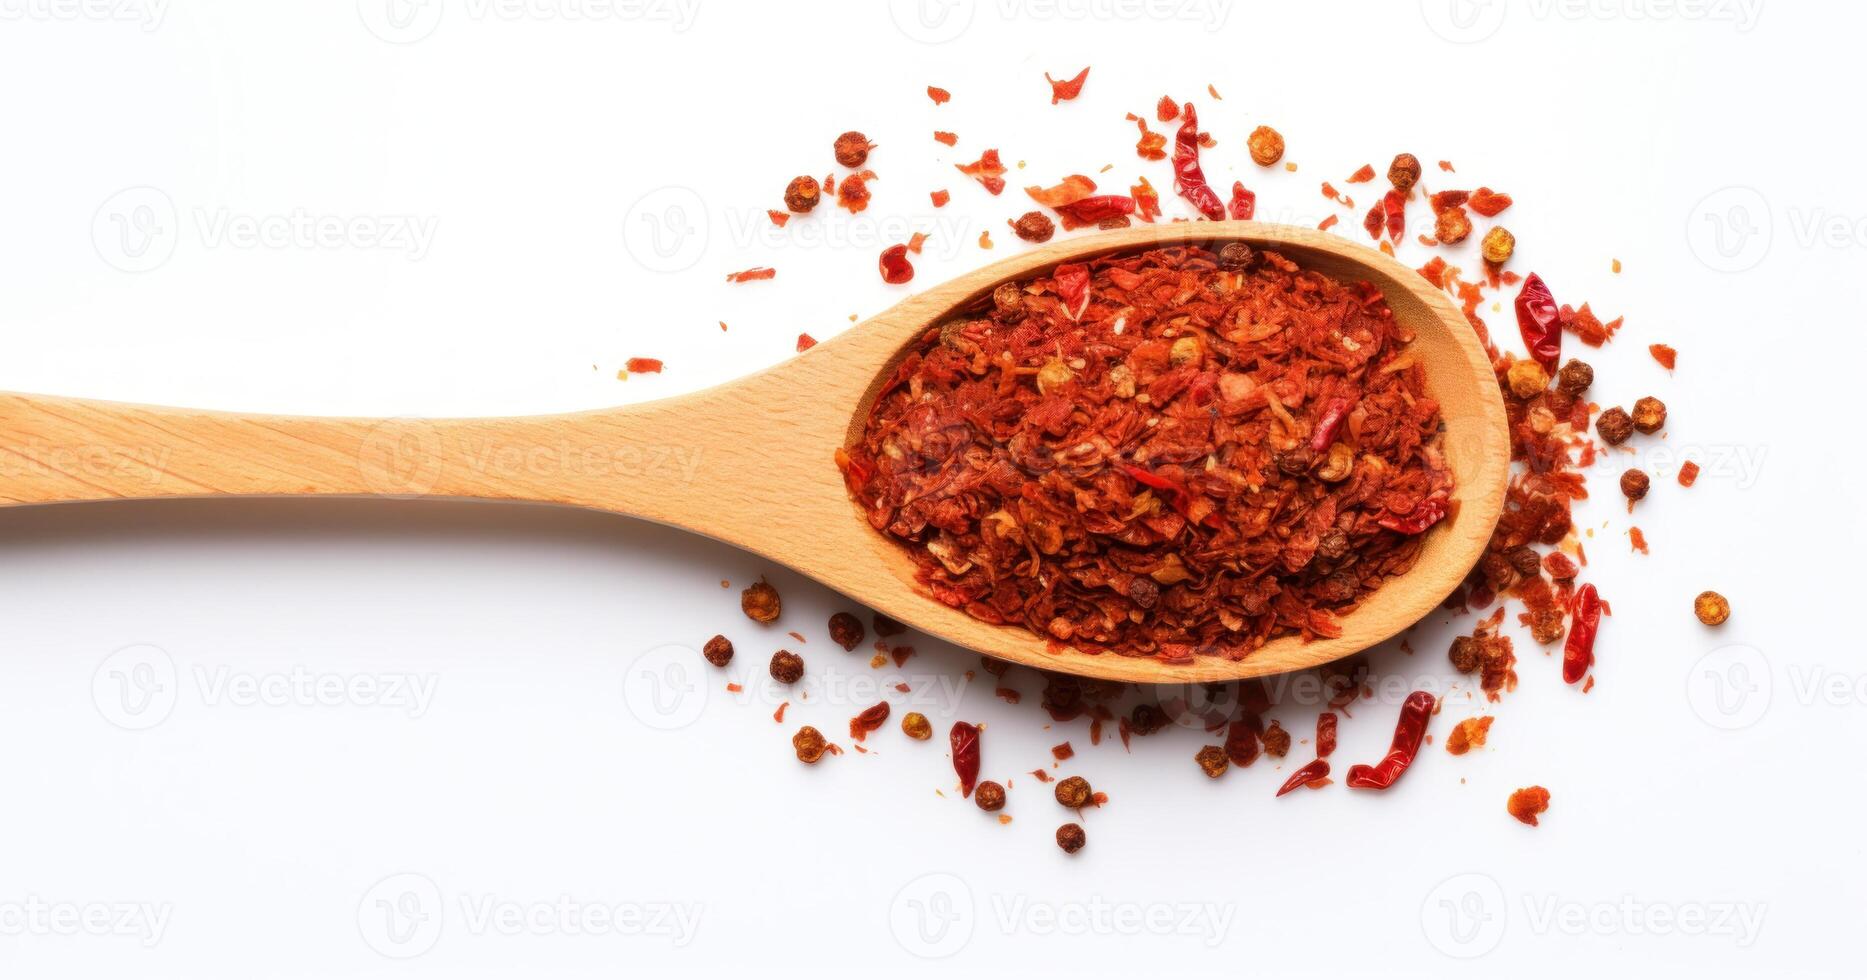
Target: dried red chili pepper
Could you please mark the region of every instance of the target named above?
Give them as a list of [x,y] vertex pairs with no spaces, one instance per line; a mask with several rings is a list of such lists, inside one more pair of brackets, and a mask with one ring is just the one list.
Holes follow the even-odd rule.
[[884,282],[891,284],[903,284],[913,279],[914,269],[907,257],[908,253],[907,246],[898,244],[884,249],[879,258],[880,273]]
[[1593,651],[1601,613],[1601,602],[1596,588],[1592,583],[1583,585],[1575,595],[1570,628],[1563,655],[1563,676],[1565,683],[1573,684],[1581,681],[1594,660]]
[[1329,756],[1336,747],[1337,735],[1337,716],[1332,712],[1323,712],[1318,716],[1316,743],[1316,753],[1319,758]]
[[969,797],[977,781],[980,770],[980,731],[975,725],[965,722],[955,722],[951,728],[949,738],[953,765],[960,782],[962,797]]
[[1187,200],[1203,215],[1212,220],[1222,220],[1226,214],[1225,204],[1207,182],[1199,160],[1199,133],[1195,109],[1191,103],[1184,105],[1182,123],[1176,135],[1173,162],[1176,191]]
[[1330,774],[1330,766],[1326,759],[1317,758],[1296,770],[1277,791],[1276,796],[1280,797],[1314,781],[1325,778]]
[[1101,195],[1087,197],[1069,204],[1056,207],[1056,211],[1064,220],[1064,228],[1069,229],[1096,224],[1111,218],[1133,214],[1136,208],[1136,201],[1131,197],[1119,195]]
[[1234,182],[1228,207],[1229,216],[1235,220],[1250,220],[1254,217],[1256,198],[1255,193],[1245,188],[1242,182]]
[[1044,76],[1052,88],[1052,97],[1051,104],[1055,105],[1061,101],[1073,100],[1080,95],[1090,69],[1086,66],[1082,71],[1072,78],[1065,80],[1052,79],[1047,71]]
[[1399,241],[1404,233],[1406,220],[1405,215],[1406,194],[1398,190],[1389,190],[1384,196],[1381,203],[1387,233],[1391,241]]
[[1334,441],[1342,423],[1347,417],[1354,403],[1346,398],[1338,397],[1327,402],[1318,418],[1310,443],[1311,451],[1319,453],[1326,451]]
[[1052,276],[1067,314],[1071,320],[1078,320],[1087,310],[1090,298],[1090,274],[1088,266],[1083,264],[1066,264],[1057,267]]
[[1392,786],[1412,763],[1423,741],[1436,700],[1430,692],[1416,691],[1409,694],[1403,703],[1389,752],[1380,762],[1372,766],[1358,764],[1349,768],[1346,778],[1347,785],[1352,788],[1383,790]]
[[1515,302],[1515,308],[1521,335],[1530,355],[1549,372],[1556,373],[1561,354],[1562,338],[1559,309],[1553,295],[1539,275],[1531,273],[1525,279]]

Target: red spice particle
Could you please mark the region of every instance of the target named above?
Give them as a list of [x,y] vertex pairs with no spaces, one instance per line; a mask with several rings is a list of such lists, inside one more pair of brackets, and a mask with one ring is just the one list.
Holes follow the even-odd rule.
[[1452,755],[1464,755],[1475,747],[1482,747],[1486,742],[1488,731],[1495,719],[1491,716],[1481,716],[1461,720],[1446,739],[1446,750]]
[[663,362],[658,359],[650,358],[634,357],[628,359],[626,363],[626,370],[631,373],[660,373],[663,369]]
[[1480,187],[1470,194],[1467,205],[1472,211],[1486,217],[1493,217],[1510,207],[1513,201],[1510,195],[1495,192],[1487,187]]
[[800,333],[797,338],[796,345],[796,352],[801,353],[816,345],[817,341],[807,333]]
[[909,249],[904,245],[895,245],[884,249],[879,258],[879,267],[882,280],[890,284],[902,284],[912,280],[915,272],[907,257]]
[[836,190],[838,204],[853,214],[859,213],[867,208],[871,195],[866,186],[868,180],[874,179],[874,174],[866,170],[860,173],[846,176]]
[[887,720],[890,714],[890,705],[885,700],[864,710],[852,719],[849,724],[850,737],[857,742],[865,741],[867,735],[879,729]]
[[993,247],[993,243],[990,237],[989,230],[981,231],[978,242],[980,248],[989,250]]
[[1282,797],[1302,786],[1317,788],[1328,784],[1329,764],[1326,760],[1318,758],[1297,769],[1285,782],[1276,793],[1276,797]]
[[1439,168],[1443,171],[1448,172],[1454,172],[1454,165],[1449,161],[1445,160],[1438,161]]
[[929,98],[937,105],[943,104],[951,100],[951,94],[945,89],[930,85],[926,89]]
[[725,279],[730,283],[742,283],[763,280],[775,279],[776,269],[767,267],[756,267],[728,274]]
[[1362,225],[1372,239],[1380,239],[1385,227],[1387,218],[1386,209],[1383,201],[1376,201],[1365,217]]
[[773,720],[778,723],[782,723],[789,704],[788,700],[780,704],[773,714]]
[[1376,171],[1371,164],[1365,164],[1346,179],[1346,183],[1363,183],[1371,181],[1376,175]]
[[1041,783],[1050,783],[1055,780],[1048,772],[1042,769],[1033,770],[1029,773]]
[[1213,99],[1222,101],[1223,97],[1217,92],[1215,86],[1209,82],[1208,87],[1208,93]]
[[1051,105],[1077,98],[1083,87],[1090,69],[1086,67],[1073,78],[1066,80],[1053,79],[1047,71],[1044,76],[1051,86],[1052,92]]
[[1001,162],[997,148],[988,148],[982,154],[979,160],[969,164],[956,164],[956,169],[968,176],[974,178],[992,194],[997,195],[1003,191],[1005,184],[1002,175],[1008,171]]
[[924,245],[929,236],[921,232],[913,232],[907,245],[908,251],[915,254],[922,253]]
[[1166,134],[1150,131],[1144,118],[1130,114],[1126,117],[1131,121],[1135,122],[1141,135],[1136,144],[1136,151],[1141,158],[1152,161],[1165,159]]
[[1051,751],[1054,759],[1059,762],[1065,761],[1073,757],[1075,753],[1071,743],[1066,741],[1052,747]]
[[743,691],[743,686],[735,682],[726,684],[726,690],[732,693],[739,693]]
[[1337,740],[1337,716],[1332,712],[1323,712],[1318,716],[1316,742],[1316,754],[1320,758],[1329,756],[1334,750]]
[[1633,550],[1642,554],[1650,554],[1648,544],[1643,532],[1639,527],[1635,526],[1629,529],[1630,542]]
[[778,227],[784,227],[787,223],[791,216],[789,212],[776,210],[772,209],[768,209],[767,213],[769,218],[774,225]]
[[1679,484],[1683,487],[1691,487],[1696,481],[1701,470],[1697,463],[1689,460],[1681,465],[1677,478]]
[[1231,192],[1231,196],[1228,206],[1228,216],[1234,220],[1250,220],[1254,217],[1256,200],[1255,193],[1245,188],[1242,182],[1235,182]]
[[1325,217],[1318,225],[1318,230],[1327,231],[1338,223],[1338,215],[1331,214]]
[[950,200],[950,192],[944,189],[941,189],[930,192],[930,197],[932,202],[932,206],[936,208],[943,208]]
[[1014,689],[1000,686],[995,689],[995,695],[1009,704],[1015,705],[1021,703],[1021,693]]
[[961,795],[969,798],[976,783],[980,768],[980,729],[975,725],[964,721],[954,723],[950,730],[949,738],[952,763],[960,782]]
[[1669,371],[1675,369],[1677,352],[1674,348],[1664,344],[1651,344],[1648,348],[1650,354],[1656,362]]
[[1539,825],[1538,815],[1548,811],[1550,796],[1549,791],[1538,785],[1514,790],[1507,802],[1507,810],[1512,817],[1530,826]]
[[933,135],[934,140],[950,147],[956,145],[958,137],[956,133],[936,130]]
[[1156,117],[1160,123],[1172,122],[1178,117],[1180,110],[1178,103],[1173,100],[1171,96],[1163,95],[1156,106]]

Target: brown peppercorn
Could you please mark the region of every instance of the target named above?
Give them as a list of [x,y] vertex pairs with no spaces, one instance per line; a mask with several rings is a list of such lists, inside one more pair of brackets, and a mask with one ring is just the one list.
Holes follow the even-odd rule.
[[1455,669],[1461,673],[1472,673],[1481,666],[1482,657],[1479,642],[1472,636],[1458,636],[1453,639],[1449,651],[1449,658]]
[[1004,807],[1006,800],[1006,790],[999,782],[987,780],[979,783],[974,789],[974,801],[981,810],[988,812],[995,812],[1000,810]]
[[1626,412],[1617,406],[1606,410],[1598,417],[1596,424],[1597,433],[1608,445],[1619,445],[1627,440],[1633,431],[1633,422]]
[[1043,243],[1051,239],[1055,231],[1055,224],[1048,216],[1036,211],[1026,213],[1010,224],[1018,238],[1035,243]]
[[1550,380],[1546,369],[1535,360],[1516,360],[1511,363],[1507,371],[1507,381],[1513,394],[1518,398],[1528,400],[1546,391]]
[[1054,791],[1057,802],[1064,807],[1071,809],[1080,809],[1090,802],[1092,795],[1091,787],[1087,780],[1080,776],[1070,776],[1058,782]]
[[1495,265],[1500,265],[1506,262],[1514,252],[1515,239],[1513,234],[1502,226],[1495,226],[1488,231],[1481,242],[1481,252],[1484,260]]
[[1470,218],[1462,207],[1451,207],[1440,213],[1436,221],[1436,237],[1440,243],[1448,245],[1458,244],[1468,237],[1472,229]]
[[1282,159],[1285,151],[1285,140],[1278,131],[1268,126],[1259,126],[1248,136],[1247,145],[1251,156],[1254,162],[1261,166],[1268,167],[1274,165]]
[[865,630],[860,620],[855,616],[847,612],[839,612],[832,615],[827,624],[831,641],[840,645],[847,651],[852,651],[865,639]]
[[776,589],[763,579],[743,590],[741,598],[742,611],[751,619],[762,624],[771,624],[779,618],[782,606],[780,597]]
[[1281,758],[1287,754],[1292,740],[1290,734],[1282,728],[1278,722],[1272,721],[1262,736],[1264,751],[1272,756]]
[[1131,711],[1129,725],[1132,734],[1140,736],[1152,735],[1166,726],[1170,722],[1166,712],[1157,705],[1148,703],[1140,703],[1135,705]]
[[1595,376],[1591,365],[1576,359],[1570,359],[1560,370],[1558,376],[1558,388],[1565,393],[1577,397],[1589,389],[1592,385]]
[[1647,396],[1639,399],[1635,402],[1632,414],[1632,423],[1635,429],[1644,434],[1651,434],[1659,431],[1665,424],[1667,414],[1665,404],[1657,398]]
[[1408,192],[1418,181],[1422,173],[1420,161],[1411,153],[1400,153],[1393,159],[1388,172],[1388,178],[1393,186],[1403,193]]
[[866,160],[873,146],[863,133],[856,131],[848,131],[836,138],[834,145],[834,151],[837,162],[846,167],[853,168],[861,166]]
[[783,684],[794,684],[803,677],[805,666],[801,657],[789,651],[781,650],[772,655],[769,667],[771,677],[776,681]]
[[1058,845],[1064,852],[1073,854],[1081,849],[1086,843],[1086,833],[1080,825],[1075,823],[1066,823],[1058,828],[1056,832],[1056,840]]
[[1534,548],[1527,545],[1518,545],[1505,550],[1504,557],[1519,574],[1526,577],[1536,576],[1541,568],[1541,557]]
[[932,728],[930,722],[924,714],[917,712],[907,712],[902,719],[901,726],[904,733],[912,739],[926,741],[932,736]]
[[716,635],[707,641],[703,649],[703,655],[708,662],[716,667],[724,667],[728,665],[734,656],[734,648],[730,640],[721,635]]
[[789,211],[800,214],[810,212],[821,200],[821,190],[818,181],[812,176],[805,175],[794,178],[787,186],[784,195],[784,202]]
[[806,725],[799,729],[792,740],[798,760],[807,764],[814,764],[820,760],[826,752],[828,744],[821,732],[816,728]]
[[1249,244],[1242,242],[1229,242],[1220,249],[1217,260],[1220,268],[1229,271],[1243,271],[1251,265],[1256,257],[1255,251]]
[[1209,778],[1217,778],[1223,775],[1228,767],[1228,757],[1223,747],[1216,745],[1205,745],[1196,753],[1195,760]]
[[1644,471],[1637,469],[1629,469],[1620,476],[1620,489],[1630,502],[1641,500],[1647,495],[1650,487],[1650,478]]
[[1710,626],[1721,625],[1728,619],[1731,611],[1728,600],[1717,592],[1708,590],[1699,594],[1694,601],[1694,610],[1697,617],[1703,624]]

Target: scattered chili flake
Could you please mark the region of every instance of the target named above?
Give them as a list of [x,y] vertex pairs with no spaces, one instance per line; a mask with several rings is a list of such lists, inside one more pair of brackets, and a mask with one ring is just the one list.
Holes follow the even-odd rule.
[[780,650],[772,656],[769,666],[770,676],[780,684],[794,684],[803,677],[805,666],[801,657],[789,651]]
[[1455,172],[1454,167],[1450,161],[1445,160],[1438,161],[1439,168],[1443,171],[1448,172]]
[[1177,118],[1180,112],[1179,104],[1168,95],[1163,95],[1156,106],[1156,117],[1160,123],[1172,122]]
[[889,284],[904,284],[914,277],[914,269],[908,259],[908,246],[897,244],[884,249],[879,258],[879,269],[883,281]]
[[906,247],[910,253],[921,254],[925,243],[929,237],[926,233],[918,232],[912,233]]
[[1235,182],[1232,189],[1231,196],[1228,206],[1228,216],[1234,220],[1250,220],[1254,217],[1256,197],[1255,193],[1245,188],[1242,182]]
[[838,136],[834,142],[833,149],[837,162],[847,168],[855,168],[863,165],[874,146],[865,135],[857,131],[849,131]]
[[859,213],[867,208],[871,195],[866,186],[868,180],[875,176],[867,170],[863,172],[846,176],[836,190],[838,205],[846,209],[852,214]]
[[1220,745],[1207,745],[1199,749],[1195,756],[1195,760],[1207,777],[1216,779],[1225,774],[1228,767],[1228,760],[1226,752]]
[[1282,785],[1276,793],[1276,797],[1281,797],[1301,787],[1320,788],[1329,783],[1330,764],[1324,759],[1317,758],[1297,769]]
[[661,360],[653,358],[634,357],[628,359],[626,363],[626,370],[631,373],[661,373],[664,365]]
[[930,740],[932,734],[932,725],[925,715],[919,712],[907,712],[902,719],[901,726],[904,733],[911,739],[922,741]]
[[1274,128],[1267,126],[1259,126],[1247,137],[1247,148],[1254,162],[1260,166],[1269,167],[1280,161],[1285,153],[1285,142],[1283,136]]
[[851,738],[857,742],[865,741],[867,735],[879,729],[887,720],[890,714],[890,706],[888,702],[882,701],[866,709],[850,720],[849,729]]
[[1222,101],[1223,97],[1217,92],[1213,84],[1209,83],[1208,86],[1208,93],[1213,99]]
[[1352,184],[1369,182],[1375,177],[1376,173],[1371,164],[1365,164],[1344,180]]
[[1131,187],[1131,196],[1135,203],[1135,214],[1141,221],[1151,223],[1154,219],[1162,214],[1158,193],[1144,177],[1139,183]]
[[1681,465],[1677,478],[1679,484],[1683,487],[1690,487],[1695,483],[1700,471],[1700,467],[1696,462],[1688,460]]
[[1272,721],[1260,737],[1263,744],[1264,751],[1271,756],[1281,758],[1287,754],[1292,741],[1290,734],[1282,728],[1278,722]]
[[781,725],[790,702],[784,700],[773,713],[773,720]]
[[812,726],[807,725],[800,728],[792,740],[797,759],[807,764],[815,764],[822,758],[829,746],[821,732]]
[[1406,193],[1396,190],[1390,190],[1382,197],[1381,206],[1384,213],[1386,230],[1391,241],[1399,241],[1405,230],[1405,210]]
[[979,248],[988,250],[993,248],[993,243],[990,237],[989,230],[982,230],[978,240]]
[[738,693],[743,691],[743,686],[735,682],[729,682],[726,686],[726,690],[733,693]]
[[1125,227],[1129,224],[1128,215],[1134,212],[1137,204],[1132,198],[1120,195],[1099,195],[1086,198],[1056,209],[1063,220],[1063,227],[1067,230],[1093,224],[1100,228]]
[[1703,625],[1712,626],[1721,625],[1728,620],[1731,610],[1728,600],[1717,592],[1708,590],[1699,594],[1694,601],[1694,612]]
[[1580,682],[1594,661],[1594,647],[1603,606],[1594,584],[1585,584],[1576,592],[1571,613],[1572,619],[1563,655],[1563,678],[1565,683],[1572,684]]
[[1445,748],[1452,755],[1464,755],[1473,748],[1485,745],[1489,729],[1495,719],[1491,716],[1480,716],[1461,720],[1447,738]]
[[768,267],[756,267],[728,274],[726,280],[730,283],[742,283],[763,280],[769,280],[775,278],[776,270]]
[[761,577],[759,582],[752,584],[742,591],[741,602],[742,611],[750,618],[759,623],[768,624],[775,622],[779,617],[782,606],[780,597],[776,589]]
[[936,131],[932,134],[935,141],[950,147],[955,146],[958,138],[956,133],[947,131]]
[[1648,544],[1642,530],[1635,525],[1629,529],[1630,542],[1633,550],[1643,554],[1650,554]]
[[1316,741],[1316,755],[1320,758],[1325,758],[1333,753],[1337,740],[1337,716],[1332,712],[1323,712],[1318,715]]
[[1052,747],[1051,751],[1054,759],[1058,762],[1066,761],[1074,756],[1074,751],[1071,743],[1066,741]]
[[821,197],[821,187],[814,177],[806,175],[793,178],[787,186],[784,195],[784,203],[791,212],[806,213],[814,209]]
[[948,102],[951,98],[950,92],[943,88],[929,85],[926,90],[928,95],[935,105],[939,105]]
[[1057,844],[1066,853],[1074,854],[1086,845],[1086,833],[1080,825],[1075,823],[1066,823],[1058,828],[1056,835]]
[[1006,788],[998,782],[987,780],[978,784],[974,796],[974,800],[979,809],[988,812],[996,812],[1002,809],[1006,802]]
[[950,200],[950,192],[944,189],[929,192],[933,208],[943,208]]
[[1618,258],[1612,259],[1611,267],[1611,271],[1616,274],[1619,274],[1622,270],[1622,263]]
[[828,619],[828,631],[831,640],[841,646],[847,651],[852,651],[864,640],[865,632],[862,622],[855,616],[847,612],[837,612]]
[[1009,704],[1017,705],[1021,700],[1021,693],[1014,689],[1002,686],[995,688],[995,696]]
[[1487,187],[1480,187],[1470,194],[1467,205],[1473,212],[1485,217],[1493,217],[1510,207],[1513,202],[1510,195],[1495,192]]
[[1521,822],[1531,826],[1538,826],[1538,815],[1548,811],[1550,796],[1549,791],[1539,786],[1532,786],[1514,791],[1510,796],[1507,803],[1507,809],[1511,816]]
[[952,724],[949,736],[952,764],[959,779],[962,797],[967,797],[972,794],[980,769],[980,729],[975,725],[964,721]]
[[1044,76],[1051,86],[1052,92],[1051,104],[1055,105],[1062,101],[1072,100],[1078,97],[1083,87],[1090,69],[1086,67],[1073,78],[1066,80],[1053,79],[1047,71]]
[[1651,344],[1648,348],[1650,354],[1656,362],[1669,371],[1675,369],[1677,353],[1675,349],[1665,344]]
[[1166,155],[1164,148],[1166,144],[1166,134],[1150,131],[1144,118],[1131,114],[1127,117],[1136,123],[1140,134],[1136,147],[1137,154],[1142,158],[1151,161],[1165,159]]
[[1623,318],[1617,318],[1604,324],[1590,309],[1585,302],[1579,310],[1574,310],[1565,304],[1561,309],[1562,325],[1564,329],[1573,333],[1584,343],[1597,348],[1612,338],[1613,334],[1619,330],[1623,323]]
[[768,217],[775,226],[782,228],[787,224],[791,216],[789,212],[769,209],[767,211]]
[[1364,218],[1363,226],[1373,240],[1381,238],[1386,226],[1386,210],[1383,201],[1377,200]]
[[815,346],[817,342],[812,336],[807,333],[800,333],[796,341],[796,352],[801,353]]
[[722,635],[716,635],[707,641],[703,649],[703,655],[708,662],[716,667],[726,667],[731,661],[734,654],[732,642]]

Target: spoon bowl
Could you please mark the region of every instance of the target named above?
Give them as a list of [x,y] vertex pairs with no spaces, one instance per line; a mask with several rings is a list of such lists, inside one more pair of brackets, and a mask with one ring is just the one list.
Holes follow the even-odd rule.
[[[0,504],[229,495],[431,496],[545,502],[611,511],[700,532],[783,564],[901,622],[968,648],[1032,667],[1128,682],[1175,683],[1234,680],[1321,665],[1378,644],[1433,612],[1482,555],[1500,512],[1508,475],[1509,443],[1504,407],[1488,358],[1469,324],[1444,293],[1389,256],[1318,231],[1250,222],[1199,222],[1148,225],[1060,241],[1000,261],[910,297],[850,330],[766,371],[694,394],[610,409],[532,417],[440,420],[307,418],[161,408],[27,395],[0,395]],[[1275,249],[1303,266],[1345,282],[1369,281],[1417,336],[1412,346],[1445,421],[1444,455],[1454,477],[1454,513],[1427,533],[1414,569],[1384,584],[1341,620],[1342,635],[1328,639],[1277,638],[1239,661],[1203,656],[1190,664],[1062,649],[1020,627],[987,624],[934,600],[915,582],[915,564],[905,547],[871,528],[847,495],[833,453],[859,438],[880,379],[924,331],[1008,281],[1025,279],[1061,263],[1154,247],[1227,241]]]

